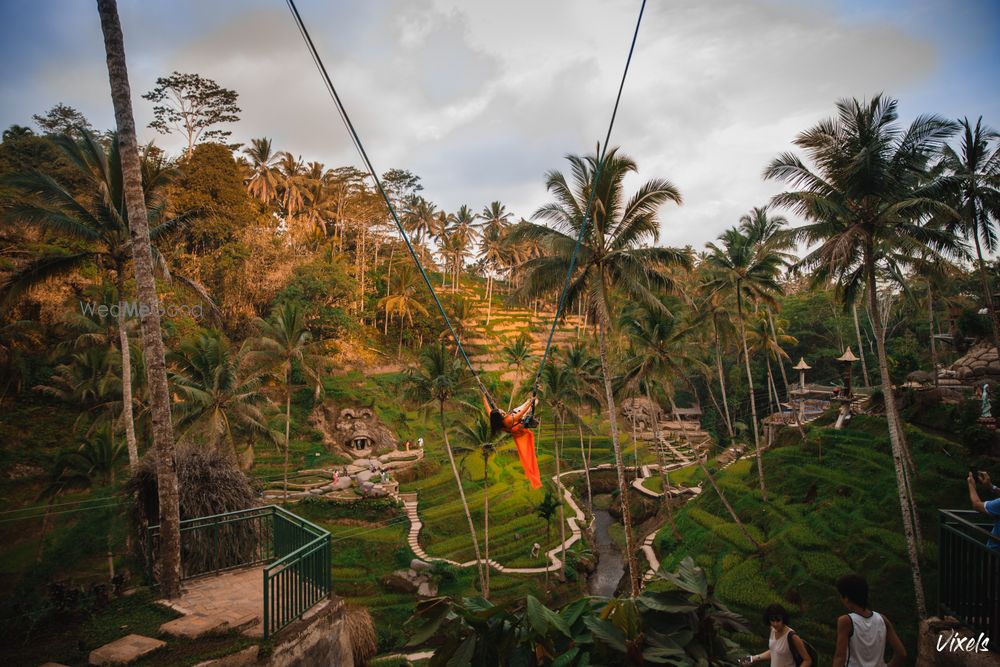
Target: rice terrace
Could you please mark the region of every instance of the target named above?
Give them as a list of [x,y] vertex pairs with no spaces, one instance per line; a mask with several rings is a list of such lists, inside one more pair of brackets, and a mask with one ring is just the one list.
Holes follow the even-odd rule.
[[0,657],[6,665],[433,666],[923,667],[1000,666],[1000,137],[1000,6],[971,0],[869,3],[786,0],[516,2],[251,0],[239,2],[0,2],[0,530]]

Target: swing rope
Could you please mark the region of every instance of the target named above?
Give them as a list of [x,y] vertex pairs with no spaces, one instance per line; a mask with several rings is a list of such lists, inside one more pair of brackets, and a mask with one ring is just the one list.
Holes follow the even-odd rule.
[[357,150],[374,181],[404,242],[453,338],[461,355],[472,374],[479,388],[487,398],[491,406],[496,406],[495,401],[472,364],[459,336],[445,310],[415,250],[383,185],[366,152],[359,136],[336,90],[324,64],[293,0],[286,1],[313,60],[317,67]]
[[[532,396],[537,396],[542,374],[546,366],[556,328],[567,300],[570,285],[581,246],[592,216],[592,210],[601,173],[605,165],[604,160],[614,125],[623,90],[636,44],[646,2],[643,0],[639,13],[631,43],[605,139],[600,149],[591,188],[580,229],[578,233],[558,303],[556,312],[553,318],[542,359],[533,383]],[[526,422],[534,421],[534,405],[526,416]]]

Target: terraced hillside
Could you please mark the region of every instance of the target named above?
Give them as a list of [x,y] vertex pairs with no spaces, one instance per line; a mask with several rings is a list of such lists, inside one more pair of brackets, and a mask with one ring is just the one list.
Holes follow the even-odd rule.
[[[481,371],[501,373],[504,380],[512,381],[516,373],[510,369],[501,356],[501,349],[523,334],[529,336],[531,353],[539,360],[542,355],[555,311],[554,304],[546,304],[545,308],[537,311],[523,307],[505,307],[499,298],[494,298],[490,308],[481,289],[464,286],[459,290],[469,306],[470,317],[465,322],[466,332],[463,343],[468,350],[473,365]],[[553,346],[569,345],[585,334],[583,318],[571,313],[559,323],[553,336]]]

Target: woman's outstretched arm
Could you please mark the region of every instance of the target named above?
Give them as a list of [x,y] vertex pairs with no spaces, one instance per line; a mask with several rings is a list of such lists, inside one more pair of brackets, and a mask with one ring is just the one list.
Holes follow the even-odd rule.
[[519,406],[512,412],[512,416],[515,421],[521,421],[530,409],[537,401],[537,397],[531,395],[526,402]]
[[481,395],[484,407],[487,415],[490,415],[492,411],[492,407],[490,405],[485,393],[482,393]]

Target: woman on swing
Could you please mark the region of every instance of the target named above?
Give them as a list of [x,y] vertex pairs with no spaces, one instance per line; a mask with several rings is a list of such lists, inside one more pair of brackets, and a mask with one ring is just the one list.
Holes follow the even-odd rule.
[[490,400],[484,392],[482,397],[484,406],[488,415],[492,433],[496,434],[502,430],[511,434],[517,448],[520,460],[527,478],[532,488],[537,489],[542,486],[535,450],[534,433],[525,426],[525,418],[537,402],[537,396],[530,396],[527,401],[511,411],[506,413],[497,407],[492,405]]

